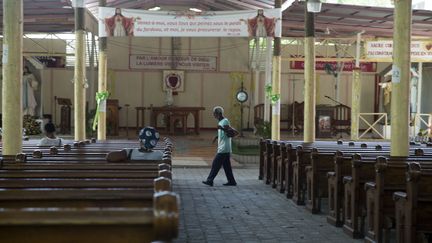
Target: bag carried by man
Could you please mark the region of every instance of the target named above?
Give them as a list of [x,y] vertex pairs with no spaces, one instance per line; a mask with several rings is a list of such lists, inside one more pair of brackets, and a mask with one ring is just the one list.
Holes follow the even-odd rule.
[[231,138],[235,137],[239,135],[239,132],[235,129],[232,127],[228,125],[223,126],[225,127],[218,127],[221,129],[225,132],[226,136]]

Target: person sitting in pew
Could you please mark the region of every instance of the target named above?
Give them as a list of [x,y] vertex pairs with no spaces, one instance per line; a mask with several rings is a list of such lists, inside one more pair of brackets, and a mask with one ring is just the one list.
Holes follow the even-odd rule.
[[56,130],[55,125],[52,123],[50,122],[46,124],[44,128],[46,135],[45,137],[41,139],[41,140],[38,144],[38,146],[61,146],[62,144],[62,139],[57,137],[55,134]]
[[112,151],[107,154],[106,159],[109,162],[122,162],[142,160],[162,160],[164,153],[159,150],[150,150],[155,147],[159,138],[159,134],[154,128],[150,127],[146,127],[140,131],[139,136],[140,148],[126,148],[119,151]]

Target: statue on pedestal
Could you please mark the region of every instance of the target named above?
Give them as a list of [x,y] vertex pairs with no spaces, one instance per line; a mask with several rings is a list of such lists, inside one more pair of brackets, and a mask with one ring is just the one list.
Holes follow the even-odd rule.
[[412,68],[411,69],[410,91],[410,113],[419,113],[421,112],[417,111],[418,91],[419,75],[416,69]]
[[171,88],[167,88],[166,90],[166,94],[165,101],[166,105],[169,106],[173,105],[173,99],[172,90]]
[[35,109],[37,105],[36,99],[35,96],[35,92],[38,88],[39,85],[34,75],[30,72],[28,67],[26,65],[23,70],[23,97],[22,95],[23,101],[23,115],[29,115],[34,116],[35,114]]

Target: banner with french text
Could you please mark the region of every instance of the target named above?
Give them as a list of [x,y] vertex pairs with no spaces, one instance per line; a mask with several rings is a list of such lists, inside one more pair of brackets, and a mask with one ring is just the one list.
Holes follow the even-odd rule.
[[217,57],[205,56],[178,56],[154,55],[139,54],[137,55],[130,55],[130,68],[133,69],[163,69],[161,70],[171,69],[173,64],[178,68],[185,70],[215,71],[217,70]]
[[282,29],[282,20],[281,9],[267,9],[236,11],[205,11],[201,12],[185,11],[154,11],[116,8],[103,7],[99,7],[99,37],[119,37],[126,36],[149,37],[248,37],[281,37]]
[[[392,62],[393,52],[393,40],[379,40],[377,41],[367,41],[365,45],[366,53],[366,60],[370,61],[383,62]],[[432,40],[423,40],[419,41],[411,41],[411,62],[432,62]]]

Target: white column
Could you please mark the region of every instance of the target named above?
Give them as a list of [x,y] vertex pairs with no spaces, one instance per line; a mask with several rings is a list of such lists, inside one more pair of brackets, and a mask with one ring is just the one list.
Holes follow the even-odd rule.
[[266,86],[271,85],[272,83],[272,67],[273,55],[272,46],[273,38],[269,37],[265,40],[267,40],[266,57],[265,77],[265,88],[264,86],[265,99],[264,106],[265,104],[264,113],[264,120],[269,122],[270,120],[270,101],[266,96]]
[[3,0],[3,55],[2,59],[3,65],[2,109],[2,126],[3,132],[2,136],[3,148],[3,156],[14,156],[22,151],[22,140],[23,116],[22,97],[23,93],[22,89],[23,85],[22,78],[23,69],[22,50],[23,43],[22,39],[23,33],[23,4],[22,0]]

